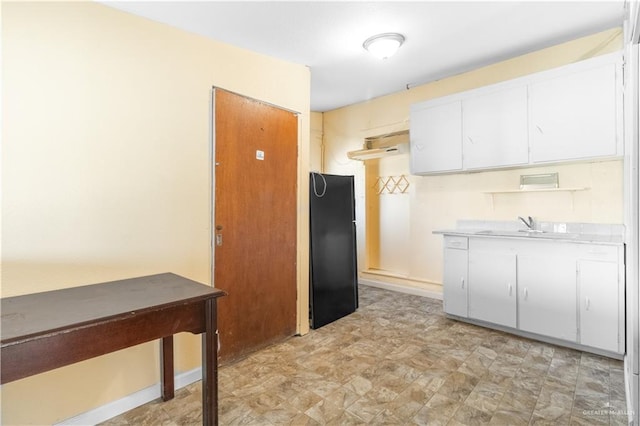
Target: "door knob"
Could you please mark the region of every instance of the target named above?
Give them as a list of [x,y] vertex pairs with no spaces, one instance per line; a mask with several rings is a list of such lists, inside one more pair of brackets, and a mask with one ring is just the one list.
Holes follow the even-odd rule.
[[223,239],[222,234],[221,232],[223,228],[222,225],[216,225],[215,229],[216,229],[215,241],[217,246],[221,246],[222,244]]

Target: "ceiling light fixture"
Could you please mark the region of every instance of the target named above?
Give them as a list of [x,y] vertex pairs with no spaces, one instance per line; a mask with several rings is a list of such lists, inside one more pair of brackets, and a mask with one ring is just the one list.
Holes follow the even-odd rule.
[[373,55],[378,58],[383,59],[387,59],[396,53],[405,40],[404,36],[398,33],[383,33],[371,37],[364,41],[363,47]]

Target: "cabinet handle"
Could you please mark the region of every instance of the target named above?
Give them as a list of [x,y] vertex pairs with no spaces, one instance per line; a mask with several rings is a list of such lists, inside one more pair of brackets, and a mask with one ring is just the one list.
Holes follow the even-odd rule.
[[473,139],[469,136],[468,137],[469,142],[473,144],[475,143]]
[[590,308],[590,301],[589,297],[584,298],[586,299],[586,310],[588,311]]
[[509,296],[513,295],[512,294],[512,284],[510,283],[508,283]]
[[463,278],[461,278],[461,288],[464,289],[465,287],[465,279]]
[[536,127],[540,134],[544,134],[543,130],[542,129],[539,125],[534,126]]
[[524,300],[527,300],[528,298],[528,288],[525,288],[524,291]]

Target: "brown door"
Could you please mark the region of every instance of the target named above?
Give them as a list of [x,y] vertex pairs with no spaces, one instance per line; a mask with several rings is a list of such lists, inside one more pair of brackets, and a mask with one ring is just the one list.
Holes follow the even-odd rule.
[[228,361],[295,334],[297,289],[296,285],[297,161],[297,117],[293,113],[216,88],[214,94],[215,153],[214,250],[214,284],[228,293],[223,303],[219,303],[218,318],[221,345],[220,356],[222,361]]

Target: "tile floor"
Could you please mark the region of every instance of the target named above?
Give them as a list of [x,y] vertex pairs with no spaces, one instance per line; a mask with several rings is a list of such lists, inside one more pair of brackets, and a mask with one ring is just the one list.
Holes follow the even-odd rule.
[[[221,425],[353,425],[376,424],[399,425],[473,425],[477,424],[518,425],[536,424],[561,425],[627,424],[622,362],[526,339],[444,318],[440,301],[360,285],[360,309],[353,314],[310,333],[267,348],[231,365],[223,366],[219,373],[219,420]],[[176,392],[176,399],[166,402],[154,401],[108,421],[103,425],[195,425],[201,423],[201,404],[200,381]]]

